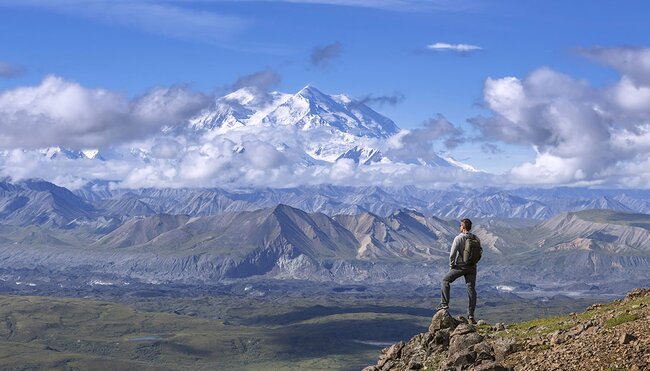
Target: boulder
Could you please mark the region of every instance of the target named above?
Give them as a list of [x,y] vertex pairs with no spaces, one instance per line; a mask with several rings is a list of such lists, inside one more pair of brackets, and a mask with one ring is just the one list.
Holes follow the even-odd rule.
[[496,323],[494,327],[493,328],[494,331],[502,331],[506,330],[506,325],[503,323]]
[[622,344],[627,344],[631,342],[632,341],[636,340],[636,337],[628,333],[624,333],[620,336],[619,341],[619,343]]
[[558,345],[563,343],[566,342],[567,338],[566,334],[565,334],[559,330],[557,330],[550,335],[550,337],[549,341],[551,345]]
[[455,319],[451,316],[447,310],[439,310],[433,317],[431,323],[429,327],[429,332],[434,333],[441,329],[449,329],[453,330],[460,322]]
[[452,336],[450,340],[449,351],[449,355],[457,354],[469,349],[473,345],[477,344],[483,341],[483,337],[475,332],[464,334],[462,335]]
[[517,351],[516,345],[516,341],[514,337],[500,337],[495,339],[492,343],[492,347],[495,355],[495,360],[499,362],[503,361],[508,355],[513,353]]
[[473,346],[473,350],[476,354],[476,361],[495,361],[495,354],[492,346],[488,342],[484,341]]
[[405,345],[400,354],[400,358],[404,360],[411,360],[411,363],[422,363],[426,358],[430,350],[430,344],[434,346],[432,339],[432,334],[428,333],[422,333],[415,336]]
[[394,344],[387,348],[384,348],[378,362],[377,366],[382,369],[385,369],[386,364],[394,362],[390,362],[399,358],[402,350],[404,347],[405,343],[401,341],[398,343]]
[[450,330],[448,329],[443,329],[436,331],[433,335],[433,344],[438,345],[443,347],[447,347],[449,346],[450,336]]
[[450,353],[448,359],[448,365],[463,368],[463,366],[467,366],[473,364],[476,360],[476,353],[470,350],[466,349],[466,350],[454,354]]
[[469,333],[476,332],[476,328],[472,325],[468,324],[459,324],[453,331],[451,334],[452,338],[454,336],[467,334]]

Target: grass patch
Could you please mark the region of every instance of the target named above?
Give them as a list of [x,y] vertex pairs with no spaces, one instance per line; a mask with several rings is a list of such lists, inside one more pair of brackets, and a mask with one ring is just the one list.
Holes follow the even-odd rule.
[[637,319],[636,315],[628,313],[625,313],[615,317],[607,320],[605,326],[609,328],[611,328],[622,324],[628,322],[633,321]]

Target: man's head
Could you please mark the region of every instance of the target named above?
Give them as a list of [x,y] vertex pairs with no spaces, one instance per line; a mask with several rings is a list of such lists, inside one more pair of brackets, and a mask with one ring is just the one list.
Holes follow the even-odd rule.
[[470,231],[472,227],[472,223],[470,219],[465,218],[460,221],[460,230],[464,232],[468,232]]

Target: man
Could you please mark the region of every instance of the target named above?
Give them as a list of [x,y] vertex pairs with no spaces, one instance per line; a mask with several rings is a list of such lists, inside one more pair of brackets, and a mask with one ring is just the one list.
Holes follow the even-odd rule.
[[471,237],[478,239],[475,235],[471,234],[472,222],[468,219],[462,219],[460,223],[460,233],[453,241],[449,257],[450,261],[450,272],[442,279],[441,300],[441,305],[437,308],[446,310],[449,308],[450,292],[450,284],[460,277],[464,276],[469,299],[468,312],[468,319],[470,323],[475,324],[474,314],[476,303],[476,291],[475,287],[477,271],[475,265],[468,265],[463,259],[463,250],[467,239]]

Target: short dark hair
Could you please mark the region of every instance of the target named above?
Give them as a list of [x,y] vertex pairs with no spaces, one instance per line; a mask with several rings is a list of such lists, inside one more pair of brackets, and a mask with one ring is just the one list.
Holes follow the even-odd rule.
[[465,230],[470,231],[472,227],[472,223],[470,219],[465,218],[460,221],[461,223],[461,225]]

